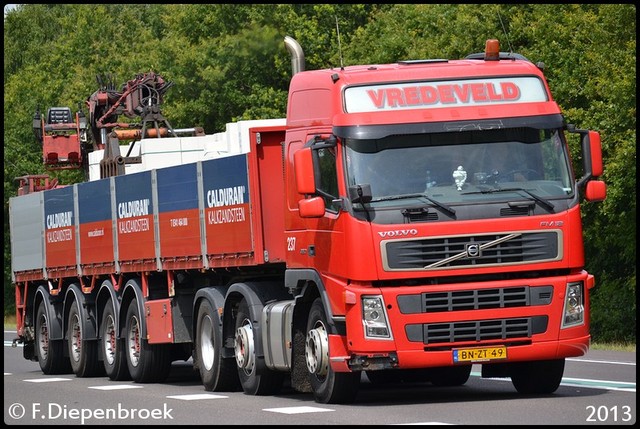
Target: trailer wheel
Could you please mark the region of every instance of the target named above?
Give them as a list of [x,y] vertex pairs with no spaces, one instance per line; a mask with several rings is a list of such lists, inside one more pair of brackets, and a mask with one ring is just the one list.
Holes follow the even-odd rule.
[[267,367],[262,356],[257,356],[256,349],[256,345],[252,321],[248,305],[246,300],[242,299],[238,308],[235,324],[235,334],[234,349],[237,367],[240,383],[245,394],[254,395],[268,395],[277,393],[281,389],[284,379],[284,373],[272,370]]
[[108,302],[104,309],[100,326],[100,339],[103,355],[103,364],[106,375],[112,380],[117,381],[130,379],[126,361],[126,357],[124,352],[123,341],[117,338],[116,325],[116,318],[112,303]]
[[305,357],[315,400],[320,403],[332,403],[336,404],[353,402],[358,392],[361,375],[361,371],[339,373],[332,370],[329,360],[328,333],[325,312],[321,299],[317,298],[311,306],[307,326],[307,332],[305,344]]
[[171,366],[170,349],[167,344],[149,344],[147,340],[142,337],[142,326],[143,320],[139,312],[137,301],[134,298],[129,305],[126,317],[126,326],[125,337],[127,364],[131,376],[134,381],[139,383],[160,382],[166,379],[170,371]]
[[98,344],[96,340],[89,341],[84,339],[84,334],[82,328],[82,322],[77,301],[74,300],[69,311],[68,320],[67,342],[71,367],[77,377],[88,377],[98,375],[100,368],[97,356],[98,352]]
[[205,390],[210,391],[236,391],[239,387],[239,383],[238,374],[236,368],[235,360],[231,358],[223,358],[222,353],[223,342],[221,329],[219,329],[219,316],[208,300],[204,300],[200,306],[198,312],[195,351],[198,368]]
[[44,374],[58,374],[71,372],[70,360],[64,357],[64,340],[50,340],[50,322],[45,309],[45,303],[41,302],[38,307],[36,315],[35,334],[35,345],[37,358],[41,369]]
[[515,371],[511,376],[512,382],[517,391],[522,394],[551,394],[557,390],[561,382],[564,370],[565,363],[565,359],[559,359],[557,360],[551,360],[522,362],[517,364]]

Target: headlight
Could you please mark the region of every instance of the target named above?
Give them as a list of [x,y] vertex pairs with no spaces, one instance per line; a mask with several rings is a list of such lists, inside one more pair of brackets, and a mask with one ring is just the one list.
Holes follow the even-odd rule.
[[386,312],[383,300],[381,296],[369,297],[364,296],[362,298],[362,302],[363,316],[362,314],[363,325],[365,329],[365,337],[370,338],[392,338],[390,328],[387,321]]
[[581,281],[576,283],[569,283],[567,286],[567,290],[565,298],[563,316],[562,328],[570,327],[582,324],[584,321],[584,302],[583,285]]

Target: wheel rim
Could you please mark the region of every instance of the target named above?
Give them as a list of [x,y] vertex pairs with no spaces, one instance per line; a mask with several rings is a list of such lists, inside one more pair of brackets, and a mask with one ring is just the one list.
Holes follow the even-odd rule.
[[72,358],[75,362],[79,362],[81,357],[82,347],[82,334],[79,317],[75,313],[71,321],[71,331],[70,335],[71,353],[70,353]]
[[202,363],[207,371],[209,371],[213,368],[213,364],[215,355],[215,348],[213,334],[213,323],[210,316],[206,315],[202,321],[201,332],[201,336],[200,355]]
[[137,316],[133,316],[131,320],[130,327],[128,332],[127,339],[129,361],[134,367],[138,365],[140,357],[140,326],[139,321]]
[[323,377],[327,375],[329,370],[329,357],[328,336],[324,324],[319,321],[315,324],[315,328],[310,330],[307,334],[305,345],[305,354],[306,362],[309,373],[314,374],[319,377]]
[[255,366],[254,353],[254,341],[252,325],[249,320],[245,319],[240,327],[237,328],[236,333],[234,347],[237,366],[245,372],[245,374],[250,375],[253,371]]
[[40,318],[40,325],[39,332],[38,345],[39,353],[43,360],[46,361],[48,357],[49,342],[48,329],[48,323],[46,315],[42,314]]
[[105,324],[104,336],[103,337],[104,355],[106,360],[109,365],[113,365],[115,361],[116,347],[116,340],[115,325],[113,317],[110,315],[108,315]]

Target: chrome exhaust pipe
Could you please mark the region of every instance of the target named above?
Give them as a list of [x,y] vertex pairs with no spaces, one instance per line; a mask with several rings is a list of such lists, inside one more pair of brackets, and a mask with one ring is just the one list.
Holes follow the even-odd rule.
[[292,75],[305,70],[305,62],[304,53],[300,45],[296,40],[289,36],[285,36],[284,42],[287,49],[291,55],[292,71]]

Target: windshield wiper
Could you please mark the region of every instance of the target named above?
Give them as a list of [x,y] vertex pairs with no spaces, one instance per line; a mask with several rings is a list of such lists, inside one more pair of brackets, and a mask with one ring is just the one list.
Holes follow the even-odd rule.
[[452,208],[430,197],[424,193],[416,193],[414,194],[404,194],[389,196],[378,198],[372,199],[371,202],[376,202],[397,200],[415,198],[423,198],[425,199],[434,205],[447,212],[451,217],[455,216],[456,211]]
[[462,193],[462,195],[479,194],[487,194],[503,192],[524,192],[527,194],[537,202],[548,210],[552,212],[555,206],[549,201],[523,188],[517,188],[499,188],[485,189],[478,191],[468,192]]

